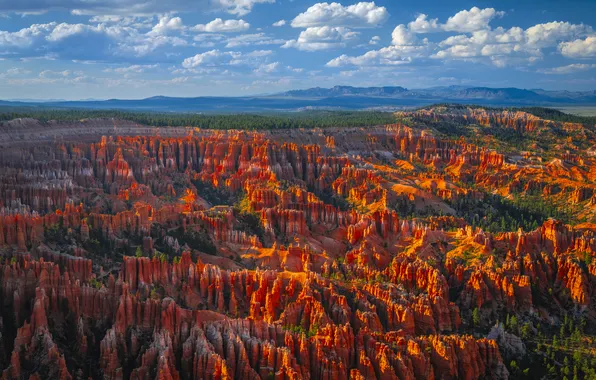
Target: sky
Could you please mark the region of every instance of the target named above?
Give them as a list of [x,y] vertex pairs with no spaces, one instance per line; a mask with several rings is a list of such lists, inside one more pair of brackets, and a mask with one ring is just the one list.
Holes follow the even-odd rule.
[[234,96],[275,93],[293,89],[341,85],[364,86],[399,86],[414,88],[456,85],[580,91],[596,90],[596,0],[541,1],[511,0],[488,1],[396,0],[322,2],[301,0],[0,0],[0,99],[138,99],[153,96]]

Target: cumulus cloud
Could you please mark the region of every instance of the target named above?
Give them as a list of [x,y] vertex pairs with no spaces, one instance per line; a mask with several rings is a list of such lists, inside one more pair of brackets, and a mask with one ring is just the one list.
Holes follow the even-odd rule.
[[53,23],[43,24],[34,24],[28,27],[15,32],[0,31],[0,47],[4,49],[16,48],[23,49],[32,45],[37,40],[44,37],[53,31],[57,24],[54,21]]
[[411,32],[416,33],[430,33],[440,31],[443,27],[438,23],[438,19],[430,19],[432,20],[427,19],[428,16],[424,14],[420,14],[416,19],[408,24],[408,28]]
[[374,2],[361,2],[346,7],[339,3],[334,2],[332,3],[318,3],[308,8],[305,12],[298,15],[291,23],[292,27],[302,28],[328,26],[342,27],[373,27],[383,24],[389,16],[389,14],[386,8],[377,6]]
[[380,49],[371,51],[359,56],[353,56],[343,55],[329,61],[325,66],[329,67],[360,66],[377,66],[381,65],[390,66],[401,65],[410,63],[415,58],[421,57],[427,54],[427,46],[421,46],[405,45],[403,46],[391,46]]
[[468,35],[460,35],[452,36],[442,41],[439,45],[442,49],[436,52],[433,58],[448,59],[466,59],[476,57],[487,57],[500,66],[506,65],[507,61],[513,59],[512,63],[520,59],[525,59],[528,63],[543,57],[542,49],[556,46],[560,41],[574,38],[592,31],[591,27],[581,24],[572,24],[565,22],[551,22],[532,26],[525,30],[518,27],[508,29],[500,28],[475,31]]
[[248,30],[250,28],[250,24],[242,19],[238,20],[225,20],[225,21],[220,18],[217,18],[212,21],[206,24],[198,24],[190,30],[201,32],[216,33],[221,33],[240,32]]
[[[530,64],[544,58],[544,49],[558,47],[562,54],[571,57],[586,57],[595,56],[596,37],[589,37],[594,30],[588,25],[554,21],[535,25],[525,29],[516,26],[506,29],[501,27],[491,28],[488,24],[495,18],[505,14],[492,8],[482,9],[475,7],[468,10],[463,10],[448,18],[445,24],[424,14],[419,14],[413,22],[396,26],[392,33],[392,46],[378,50],[374,50],[360,56],[343,55],[331,61],[326,65],[333,67],[349,65],[393,65],[397,62],[409,62],[419,58],[430,58],[444,60],[469,60],[490,63],[498,67],[503,67],[514,64]],[[420,39],[419,35],[447,31],[460,33],[448,37],[438,43],[432,43],[427,39]],[[576,38],[588,36],[585,40]]]
[[101,34],[105,34],[109,35],[113,30],[84,24],[72,24],[62,23],[57,25],[45,39],[51,42],[58,42],[71,37],[79,35]]
[[379,44],[381,40],[380,36],[374,36],[370,39],[369,44],[370,45],[377,45]]
[[414,45],[418,44],[418,40],[415,34],[413,33],[407,28],[403,24],[397,26],[392,33],[392,44],[400,46],[405,45]]
[[578,58],[596,57],[596,36],[590,36],[584,39],[577,39],[573,41],[565,42],[560,43],[559,48],[561,54],[567,57]]
[[152,31],[143,34],[133,27],[119,25],[99,24],[98,25],[59,23],[52,22],[47,24],[35,24],[15,32],[0,31],[0,48],[7,53],[23,58],[28,58],[42,55],[46,56],[76,60],[104,60],[118,56],[141,56],[146,55],[160,48],[169,48],[187,45],[187,41],[181,37],[161,35]]
[[444,30],[458,32],[471,32],[488,28],[490,21],[496,17],[504,16],[504,12],[495,10],[494,8],[489,8],[481,9],[477,7],[474,7],[469,10],[463,10],[457,13],[453,16],[449,18],[443,27]]
[[255,4],[271,3],[275,3],[275,0],[211,0],[212,3],[214,3],[215,8],[223,9],[232,14],[239,16],[243,16],[251,12]]
[[193,68],[201,66],[211,66],[220,64],[229,63],[233,59],[241,56],[241,53],[237,52],[215,50],[211,50],[203,53],[197,54],[195,56],[184,59],[182,66],[186,68]]
[[560,41],[576,37],[588,33],[592,32],[592,27],[582,24],[571,24],[567,22],[557,22],[553,22],[538,24],[529,28],[525,32],[528,44],[537,47],[545,47],[552,46]]
[[157,24],[152,28],[148,35],[166,35],[172,32],[177,32],[183,30],[184,26],[181,18],[179,17],[161,16]]
[[334,27],[324,26],[322,27],[310,27],[300,33],[298,39],[288,41],[281,47],[286,48],[295,48],[299,50],[308,51],[326,50],[329,49],[346,46],[346,42],[353,40],[360,34],[344,27]]
[[183,0],[155,1],[137,0],[97,0],[93,1],[83,0],[22,0],[18,1],[8,0],[0,0],[0,12],[37,13],[51,11],[68,11],[76,15],[150,15],[189,11],[224,11],[239,16],[243,16],[251,12],[256,4],[275,3],[275,0],[197,0],[190,2]]
[[[403,24],[392,25],[391,34],[365,33],[364,28],[378,27],[387,21],[389,14],[385,8],[370,1],[343,5],[338,2],[321,2],[310,7],[293,19],[263,21],[257,17],[252,26],[240,17],[261,4],[274,2],[274,0],[198,0],[183,7],[180,0],[163,3],[129,0],[21,0],[25,4],[34,4],[51,9],[77,9],[75,15],[90,14],[87,18],[69,17],[80,22],[53,22],[34,24],[16,31],[13,26],[0,30],[0,56],[7,60],[33,60],[38,58],[110,65],[88,69],[113,74],[105,77],[143,81],[143,73],[153,70],[152,76],[167,75],[181,75],[168,83],[186,83],[202,75],[230,81],[260,79],[275,79],[280,76],[289,76],[303,71],[287,65],[277,47],[314,51],[345,49],[326,59],[328,68],[343,68],[334,77],[399,72],[395,67],[413,63],[438,67],[437,61],[470,61],[503,67],[514,64],[527,65],[540,60],[548,61],[553,55],[582,59],[581,63],[561,64],[566,66],[532,70],[544,74],[565,74],[580,73],[595,69],[592,57],[596,57],[596,35],[591,26],[558,21],[548,22],[527,27],[498,27],[498,18],[505,13],[491,8],[473,8],[452,13],[452,17],[434,18],[432,14],[419,14]],[[189,16],[177,14],[177,10],[192,11],[197,9],[225,11],[237,16],[219,17],[203,24],[185,26]],[[89,83],[93,78],[57,70],[30,79],[43,83],[54,81]],[[299,28],[289,41],[278,27],[289,25]],[[5,81],[22,78],[27,74],[6,72],[0,74]],[[318,62],[310,62],[303,78],[316,72]],[[157,70],[156,61],[171,71]],[[0,0],[0,13],[5,5],[8,0]],[[51,67],[59,67],[55,61]]]

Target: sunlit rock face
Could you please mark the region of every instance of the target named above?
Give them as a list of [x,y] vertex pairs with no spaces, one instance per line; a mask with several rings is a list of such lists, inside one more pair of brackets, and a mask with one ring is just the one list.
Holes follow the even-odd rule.
[[[399,115],[415,122],[368,128],[250,132],[152,128],[122,121],[94,120],[71,124],[51,123],[43,127],[31,119],[3,123],[0,140],[5,148],[0,160],[0,293],[4,307],[0,311],[0,365],[4,379],[508,379],[505,353],[523,345],[518,337],[493,325],[511,315],[554,326],[564,314],[574,312],[595,323],[596,239],[596,158],[587,151],[595,144],[594,131],[579,124],[550,122],[527,113],[439,107]],[[468,133],[457,139],[437,129],[441,123],[516,131],[521,136],[562,130],[549,151],[521,152]],[[477,209],[467,213],[468,204],[483,205],[491,199],[543,199],[566,211],[564,223],[511,202],[512,213],[490,225]],[[10,128],[21,128],[21,140],[7,146]],[[529,218],[526,224],[512,225],[511,214]],[[577,135],[586,142],[574,144]]]

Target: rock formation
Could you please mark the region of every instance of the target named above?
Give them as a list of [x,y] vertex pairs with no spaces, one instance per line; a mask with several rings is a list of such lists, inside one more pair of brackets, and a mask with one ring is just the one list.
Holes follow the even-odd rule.
[[[428,129],[398,124],[367,129],[267,131],[263,132],[195,130],[179,128],[156,130],[119,121],[116,134],[111,121],[91,120],[74,127],[51,122],[47,136],[62,135],[60,140],[36,140],[40,126],[31,120],[23,126],[23,138],[0,157],[0,291],[4,306],[0,313],[0,360],[3,378],[110,379],[390,379],[509,378],[503,358],[526,354],[524,343],[495,323],[507,315],[532,316],[546,324],[572,309],[594,322],[596,267],[589,259],[596,255],[596,225],[579,221],[595,215],[596,159],[572,150],[541,166],[464,140],[440,138]],[[458,215],[457,203],[484,201],[490,191],[507,198],[511,193],[552,197],[562,204],[577,206],[577,223],[567,224],[548,218],[531,230],[487,232]],[[518,112],[473,109],[449,113],[424,109],[408,114],[415,120],[496,126],[527,134],[557,128],[578,131],[581,126],[549,121]],[[480,335],[471,318],[473,309],[493,331]]]

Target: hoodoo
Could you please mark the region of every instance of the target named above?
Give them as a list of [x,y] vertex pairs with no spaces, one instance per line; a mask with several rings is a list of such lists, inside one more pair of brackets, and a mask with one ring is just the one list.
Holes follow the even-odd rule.
[[[594,347],[596,263],[596,202],[596,158],[587,151],[596,144],[594,126],[548,120],[520,111],[442,106],[397,113],[395,124],[372,127],[254,131],[163,128],[159,130],[122,121],[86,120],[76,128],[58,123],[48,124],[46,134],[61,133],[61,140],[35,142],[39,124],[32,120],[18,125],[26,139],[5,148],[0,159],[0,293],[4,304],[0,312],[0,364],[3,379],[498,379],[517,378],[572,360],[566,348]],[[594,359],[587,354],[587,367],[577,362],[574,370],[587,378]],[[117,134],[107,137],[105,123],[118,123]],[[523,147],[498,133],[520,136]],[[11,128],[11,122],[3,122],[0,134]],[[84,136],[69,132],[85,126]],[[449,134],[455,124],[462,136]],[[557,130],[557,139],[543,138]]]

